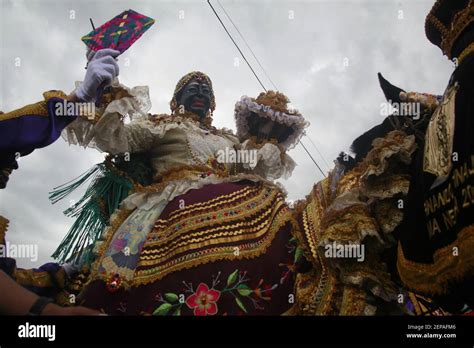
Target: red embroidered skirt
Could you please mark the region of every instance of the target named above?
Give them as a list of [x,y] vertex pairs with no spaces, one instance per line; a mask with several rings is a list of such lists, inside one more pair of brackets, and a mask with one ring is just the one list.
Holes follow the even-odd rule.
[[278,187],[249,181],[226,183],[205,186],[200,189],[191,190],[169,202],[142,246],[132,286],[115,290],[105,280],[97,279],[88,284],[79,296],[81,305],[102,310],[110,314],[143,315],[279,315],[290,309],[294,301],[293,287],[294,283],[294,245],[291,234],[292,224],[291,211],[285,203],[284,198]]

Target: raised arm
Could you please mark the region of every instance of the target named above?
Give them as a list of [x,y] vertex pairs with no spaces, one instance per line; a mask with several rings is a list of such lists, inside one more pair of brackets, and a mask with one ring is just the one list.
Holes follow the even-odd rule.
[[[111,49],[104,49],[95,53],[89,61],[85,78],[78,88],[70,94],[69,99],[78,102],[93,102],[96,106],[93,114],[82,115],[66,129],[64,136],[69,143],[93,147],[112,154],[139,152],[145,151],[151,147],[154,137],[150,130],[152,126],[147,114],[150,104],[147,87],[135,87],[130,89],[119,84],[117,80],[119,70],[116,59],[119,52]],[[133,121],[129,124],[124,124],[123,120],[126,116],[130,116]]]

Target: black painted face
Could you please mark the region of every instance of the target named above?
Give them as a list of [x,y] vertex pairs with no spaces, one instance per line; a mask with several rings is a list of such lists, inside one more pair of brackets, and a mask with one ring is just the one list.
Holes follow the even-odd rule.
[[183,105],[185,110],[197,114],[201,118],[205,117],[210,108],[211,93],[211,89],[209,85],[205,82],[200,82],[195,80],[191,80],[182,90],[177,100],[178,106]]

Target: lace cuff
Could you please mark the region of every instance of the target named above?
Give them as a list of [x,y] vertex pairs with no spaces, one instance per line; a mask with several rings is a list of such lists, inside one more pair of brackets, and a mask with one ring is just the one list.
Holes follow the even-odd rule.
[[244,169],[252,171],[252,173],[259,175],[270,180],[275,180],[281,178],[286,179],[290,177],[296,165],[293,159],[289,155],[282,153],[279,147],[271,143],[267,143],[257,150],[250,142],[250,140],[246,140],[242,145],[242,149],[248,151],[256,151],[256,155],[248,156],[257,160],[253,163],[249,162],[243,164]]
[[[148,112],[151,107],[148,90],[148,86],[138,86],[130,89],[114,81],[111,87],[119,90],[118,97],[112,96],[112,100],[96,110],[96,114],[101,115],[98,119],[91,120],[83,117],[79,117],[63,131],[62,136],[69,144],[72,144],[95,148],[101,151],[108,152],[114,154],[126,152],[137,152],[146,150],[152,143],[153,138],[151,129],[154,124],[148,120]],[[124,124],[123,120],[127,115],[133,121],[129,124]]]

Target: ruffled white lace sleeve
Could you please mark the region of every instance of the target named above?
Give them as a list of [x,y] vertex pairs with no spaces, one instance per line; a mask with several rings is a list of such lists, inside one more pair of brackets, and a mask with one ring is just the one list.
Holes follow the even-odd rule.
[[[164,130],[154,126],[153,122],[149,121],[147,113],[151,107],[148,90],[148,86],[139,86],[130,89],[115,82],[114,83],[126,90],[129,96],[123,97],[119,99],[111,101],[106,107],[98,121],[88,119],[80,116],[63,131],[62,136],[68,143],[88,147],[92,147],[104,152],[115,154],[127,152],[139,152],[144,151],[151,147],[154,141],[154,137],[157,133],[164,132]],[[128,116],[132,121],[128,124],[124,124],[123,120]]]
[[[246,162],[248,163],[243,163],[244,168],[251,171],[254,174],[256,174],[270,180],[275,180],[281,178],[286,179],[290,177],[296,165],[293,159],[285,153],[282,153],[279,147],[271,143],[266,143],[265,145],[258,149],[253,148],[250,144],[250,140],[247,140],[242,143],[241,149],[256,152],[256,163]],[[253,163],[255,167],[251,167]]]

